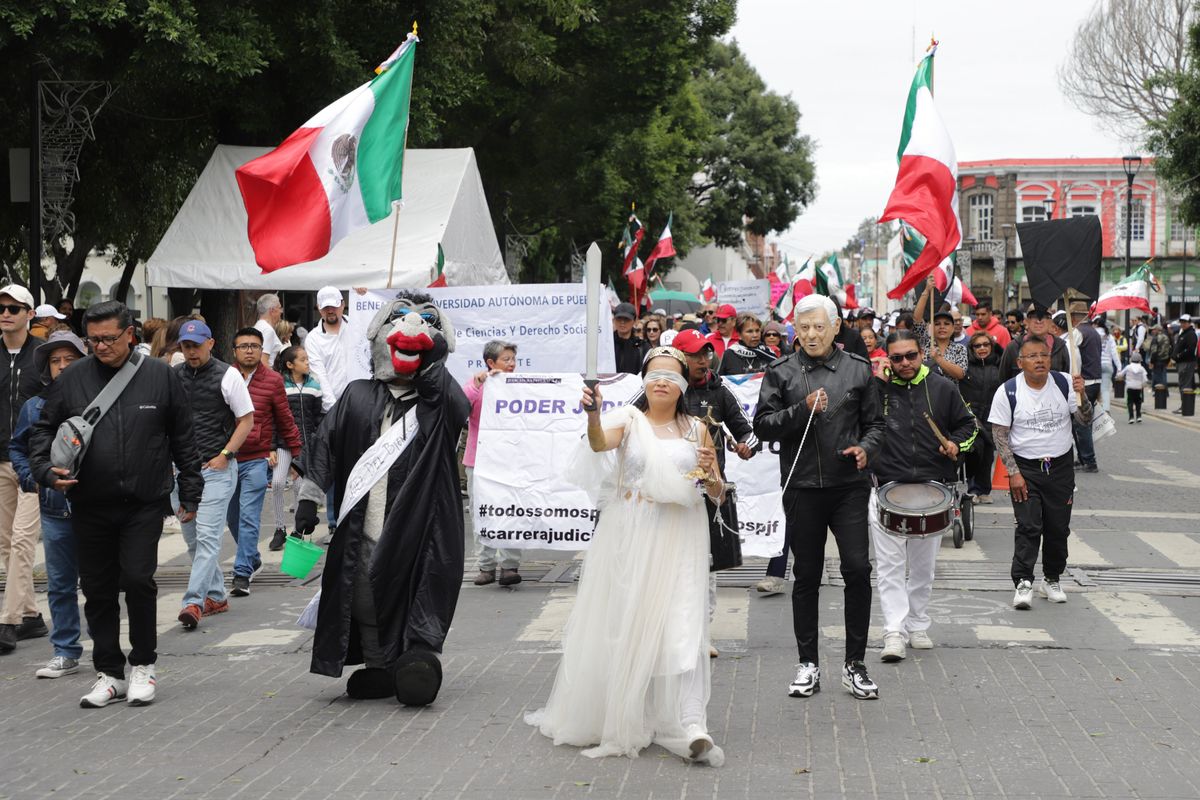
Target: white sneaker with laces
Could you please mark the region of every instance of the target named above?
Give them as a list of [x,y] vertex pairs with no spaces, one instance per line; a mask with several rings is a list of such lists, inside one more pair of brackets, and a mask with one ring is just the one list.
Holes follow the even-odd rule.
[[36,677],[51,679],[60,677],[78,672],[78,660],[63,656],[55,656],[48,661],[46,665],[40,668],[36,672]]
[[1013,608],[1020,610],[1026,610],[1030,609],[1032,604],[1033,590],[1032,582],[1029,580],[1022,580],[1017,585],[1013,600]]
[[787,591],[787,586],[786,581],[782,578],[772,576],[768,576],[757,583],[755,587],[757,592],[766,596],[781,594]]
[[909,633],[909,644],[913,649],[924,650],[933,649],[934,645],[927,631],[922,630],[920,631],[914,631]]
[[1040,594],[1051,603],[1067,603],[1067,597],[1058,581],[1049,581],[1043,580],[1039,587]]
[[128,689],[128,682],[122,679],[118,679],[101,672],[97,674],[97,679],[87,694],[81,698],[80,703],[81,708],[100,708],[112,703],[124,700]]
[[795,677],[789,686],[788,694],[792,697],[809,697],[820,690],[820,670],[814,662],[803,662],[797,665],[797,671]]
[[906,654],[906,647],[903,635],[899,632],[889,632],[884,635],[884,645],[881,652],[881,661],[889,663],[893,663],[903,660]]
[[155,700],[156,686],[155,665],[138,665],[132,667],[131,679],[127,691],[127,700],[130,706],[143,706],[149,704]]

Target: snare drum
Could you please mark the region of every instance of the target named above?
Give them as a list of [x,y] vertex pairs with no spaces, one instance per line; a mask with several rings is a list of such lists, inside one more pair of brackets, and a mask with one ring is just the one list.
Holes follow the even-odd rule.
[[914,483],[890,482],[877,489],[877,508],[878,522],[887,533],[900,538],[911,539],[921,539],[944,534],[950,531],[954,523],[956,507],[954,494],[947,486],[936,482]]

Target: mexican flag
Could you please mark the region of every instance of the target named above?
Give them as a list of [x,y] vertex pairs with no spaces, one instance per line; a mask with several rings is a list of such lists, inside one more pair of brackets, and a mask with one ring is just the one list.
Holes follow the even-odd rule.
[[814,293],[816,290],[816,270],[811,266],[811,259],[806,262],[797,275],[792,287],[792,298],[793,304],[804,297]]
[[946,302],[953,307],[965,303],[972,307],[976,306],[978,301],[971,292],[962,282],[960,278],[954,277],[946,294]]
[[645,262],[645,266],[647,273],[651,272],[656,261],[661,258],[674,257],[676,254],[673,244],[671,229],[671,225],[673,221],[673,211],[669,216],[666,225],[654,247]]
[[444,251],[440,242],[437,249],[437,259],[433,269],[433,279],[427,288],[446,287],[447,284],[444,273],[445,260]]
[[794,302],[792,297],[793,291],[793,287],[789,284],[784,291],[778,297],[772,309],[779,319],[785,321],[790,320],[793,312]]
[[644,236],[644,229],[636,214],[631,213],[623,235],[622,243],[623,249],[623,272],[634,291],[645,285],[645,276],[644,267],[637,255],[638,250]]
[[375,78],[321,110],[274,150],[236,169],[236,176],[248,217],[248,237],[259,266],[266,272],[324,257],[339,240],[359,229],[387,218],[393,211],[393,203],[402,198],[402,175],[417,36],[410,33],[405,41],[379,69]]
[[835,253],[817,270],[815,277],[815,288],[818,293],[834,299],[844,307],[845,294],[844,289],[844,279]]
[[961,225],[958,218],[957,165],[953,144],[935,105],[932,91],[935,44],[919,65],[910,87],[898,150],[899,168],[894,188],[879,222],[899,219],[919,232],[925,240],[924,247],[897,287],[888,292],[888,298],[899,298],[923,280],[944,258],[957,249],[962,239]]
[[855,284],[851,283],[847,283],[844,288],[844,299],[843,308],[846,310],[857,310],[859,306],[856,296]]
[[707,303],[712,302],[716,299],[717,295],[716,290],[711,275],[703,282],[701,287],[700,296],[703,302]]
[[791,280],[790,271],[790,267],[787,254],[785,253],[782,261],[771,275],[779,282],[785,284],[790,284]]
[[1129,309],[1138,309],[1148,314],[1152,313],[1148,295],[1152,286],[1159,287],[1158,281],[1149,269],[1149,262],[1145,262],[1140,268],[1105,292],[1101,294],[1091,308],[1091,317],[1105,312]]

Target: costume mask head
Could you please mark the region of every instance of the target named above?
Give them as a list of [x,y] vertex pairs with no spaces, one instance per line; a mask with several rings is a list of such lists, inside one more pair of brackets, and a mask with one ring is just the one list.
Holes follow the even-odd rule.
[[375,378],[385,382],[413,376],[422,368],[443,359],[454,350],[454,329],[448,318],[433,302],[430,296],[421,292],[404,290],[377,312],[368,329]]
[[801,300],[796,307],[794,317],[794,324],[797,340],[807,355],[814,358],[823,358],[831,353],[841,320],[837,312],[836,306],[826,297],[818,295],[809,295]]

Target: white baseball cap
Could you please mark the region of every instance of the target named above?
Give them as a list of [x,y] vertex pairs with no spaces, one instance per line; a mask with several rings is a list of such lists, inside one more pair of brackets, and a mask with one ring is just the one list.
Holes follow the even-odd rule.
[[61,320],[67,318],[66,315],[59,313],[53,305],[46,303],[38,306],[34,311],[32,315],[36,318],[41,318],[52,317]]
[[34,298],[27,288],[16,284],[10,284],[0,287],[0,295],[6,295],[23,304],[31,309],[35,306]]
[[336,307],[342,305],[343,299],[341,291],[332,286],[324,286],[317,293],[317,308]]

